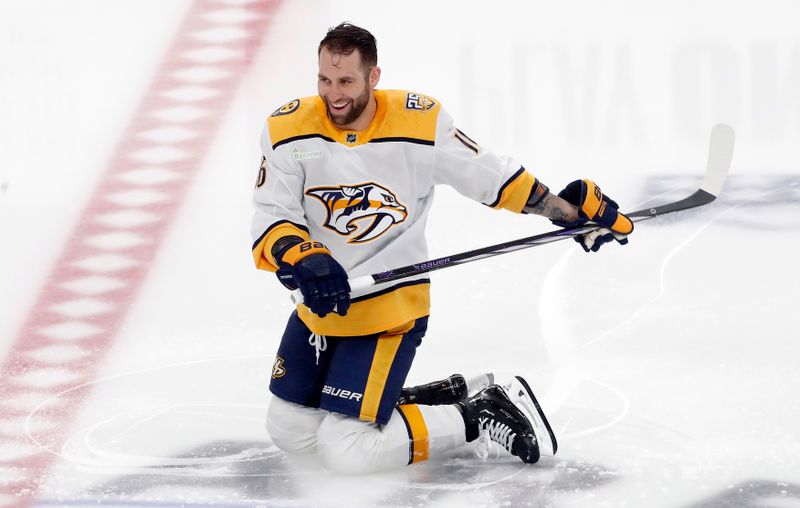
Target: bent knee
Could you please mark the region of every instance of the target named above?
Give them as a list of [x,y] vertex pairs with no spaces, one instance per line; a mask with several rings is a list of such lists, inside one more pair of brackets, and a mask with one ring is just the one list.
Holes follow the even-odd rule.
[[316,450],[317,442],[317,430],[328,412],[316,408],[312,408],[286,401],[274,396],[269,406],[266,422],[266,428],[274,444],[280,449],[289,453],[311,453]]
[[345,474],[360,474],[380,471],[403,466],[408,463],[408,437],[403,423],[395,419],[382,427],[376,424],[359,420],[353,417],[337,414],[329,414],[321,423],[317,432],[317,453],[324,467],[335,472]]

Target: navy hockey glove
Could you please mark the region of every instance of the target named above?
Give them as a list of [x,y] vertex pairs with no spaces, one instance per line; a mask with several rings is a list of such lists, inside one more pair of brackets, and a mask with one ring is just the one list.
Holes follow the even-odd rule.
[[614,200],[603,194],[598,186],[590,180],[576,180],[567,185],[557,196],[578,207],[579,219],[571,222],[552,220],[553,224],[563,227],[574,227],[590,222],[602,226],[598,230],[582,235],[576,236],[575,240],[583,247],[586,252],[596,252],[604,244],[614,240],[623,245],[628,243],[627,237],[633,230],[633,222],[626,216],[618,211],[618,205]]
[[322,318],[334,311],[341,316],[345,316],[350,306],[350,287],[347,274],[341,265],[330,255],[330,251],[322,243],[311,241],[303,241],[288,247],[281,255],[275,257],[279,262],[279,269],[277,274],[282,283],[290,289],[299,288],[303,294],[304,304],[314,313]]

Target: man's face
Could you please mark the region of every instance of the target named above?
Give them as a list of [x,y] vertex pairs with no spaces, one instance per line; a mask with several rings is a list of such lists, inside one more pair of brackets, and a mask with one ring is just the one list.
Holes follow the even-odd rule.
[[319,56],[318,93],[325,102],[330,119],[340,127],[348,127],[360,117],[369,103],[379,74],[378,67],[373,68],[367,76],[361,64],[360,52],[356,50],[347,55],[339,53],[331,53],[327,48],[323,47]]

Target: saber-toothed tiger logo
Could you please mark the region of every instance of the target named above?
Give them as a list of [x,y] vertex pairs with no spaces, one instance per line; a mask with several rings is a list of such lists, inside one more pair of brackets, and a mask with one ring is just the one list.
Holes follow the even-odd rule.
[[407,208],[397,200],[396,195],[388,189],[373,182],[357,184],[310,188],[305,194],[319,199],[327,209],[327,215],[324,226],[342,235],[350,237],[347,243],[364,243],[379,237],[395,225],[403,222],[407,216]]

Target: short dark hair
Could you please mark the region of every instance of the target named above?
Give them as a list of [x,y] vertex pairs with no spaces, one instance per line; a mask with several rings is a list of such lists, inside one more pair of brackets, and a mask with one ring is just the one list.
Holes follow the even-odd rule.
[[367,72],[377,65],[377,46],[375,37],[367,30],[345,21],[334,27],[329,29],[326,35],[320,42],[318,49],[318,57],[323,47],[325,47],[333,53],[348,55],[357,49],[360,55],[362,67]]

